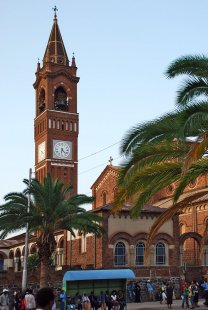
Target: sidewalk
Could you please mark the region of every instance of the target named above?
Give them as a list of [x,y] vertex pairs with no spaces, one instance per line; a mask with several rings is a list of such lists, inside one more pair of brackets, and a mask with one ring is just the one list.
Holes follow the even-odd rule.
[[[127,310],[133,310],[144,309],[149,310],[156,309],[160,310],[161,309],[168,309],[167,305],[165,304],[160,304],[160,302],[158,301],[156,302],[152,302],[134,303],[128,303],[127,306]],[[173,300],[172,309],[182,309],[181,306],[181,300]],[[204,310],[204,309],[208,310],[208,307],[204,305],[203,306],[204,299],[200,299],[199,304],[200,307],[194,309]],[[187,307],[183,308],[186,309],[186,308]]]

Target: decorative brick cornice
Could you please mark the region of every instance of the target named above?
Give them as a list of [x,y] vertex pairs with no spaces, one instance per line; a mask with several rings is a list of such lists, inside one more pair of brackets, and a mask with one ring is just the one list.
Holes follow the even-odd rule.
[[109,244],[113,244],[111,245],[115,244],[115,242],[122,239],[126,241],[130,244],[134,243],[133,242],[133,237],[129,234],[124,232],[120,232],[114,235],[109,238]]
[[175,242],[174,238],[171,236],[165,233],[160,233],[156,235],[153,241],[154,246],[157,242],[164,240],[162,241],[164,241],[168,244],[171,245],[169,244],[174,244]]

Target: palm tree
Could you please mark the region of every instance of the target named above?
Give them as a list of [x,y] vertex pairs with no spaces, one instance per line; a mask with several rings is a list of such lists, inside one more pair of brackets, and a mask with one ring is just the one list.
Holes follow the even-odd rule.
[[[192,146],[184,164],[184,170],[187,170],[191,163],[200,158],[205,152],[207,148],[208,144],[208,115],[207,111],[208,101],[208,58],[203,55],[192,55],[190,56],[184,56],[177,59],[169,66],[166,72],[166,76],[169,78],[173,78],[182,75],[186,75],[181,86],[178,90],[176,100],[176,105],[180,107],[197,106],[198,110],[193,113],[187,120],[184,130],[184,134],[187,135],[192,130],[197,137],[196,143]],[[205,100],[200,100],[203,98]]]
[[[157,191],[174,182],[178,183],[177,184],[173,200],[173,206],[158,218],[150,232],[149,243],[156,232],[161,225],[175,213],[183,208],[183,204],[176,203],[185,188],[188,184],[199,176],[203,175],[208,172],[208,161],[206,155],[208,143],[208,60],[205,56],[190,56],[179,58],[169,66],[166,75],[170,78],[183,74],[188,75],[178,92],[176,108],[173,112],[164,115],[154,120],[140,124],[131,129],[124,137],[121,147],[121,153],[127,158],[122,165],[118,182],[120,190],[116,199],[114,210],[120,209],[125,201],[133,197],[133,201],[132,214],[137,216],[143,207]],[[186,137],[195,137],[194,140],[188,142]],[[190,201],[194,197],[189,197]],[[207,193],[201,193],[202,196]]]
[[[0,238],[5,238],[7,234],[17,231],[26,227],[26,223],[28,223],[29,231],[31,233],[37,232],[37,238],[36,242],[41,265],[40,268],[40,287],[47,286],[47,277],[48,263],[56,247],[56,243],[54,233],[58,230],[66,230],[71,232],[71,234],[75,236],[75,231],[79,230],[85,233],[92,233],[99,237],[103,232],[103,230],[99,223],[101,222],[101,218],[95,214],[87,211],[83,208],[81,206],[92,201],[92,198],[85,195],[78,195],[70,196],[71,186],[64,187],[64,184],[58,179],[54,181],[49,173],[44,179],[43,184],[33,178],[29,186],[29,180],[26,179],[23,181],[27,188],[21,193],[12,192],[5,196],[5,204],[0,206],[0,228],[1,226]],[[31,200],[29,212],[27,209],[28,203],[28,193],[30,193]]]
[[[195,136],[200,134],[197,127],[191,126],[187,130],[187,125],[192,118],[194,114],[199,112],[199,105],[191,105],[164,115],[157,119],[140,124],[129,131],[124,138],[121,147],[121,152],[126,158],[121,167],[118,182],[120,190],[116,200],[114,210],[119,209],[125,201],[134,196],[134,202],[132,210],[133,215],[138,215],[143,207],[150,199],[152,195],[168,185],[176,182],[180,185],[177,189],[177,199],[187,184],[197,177],[203,174],[201,167],[205,168],[207,163],[206,158],[203,158],[206,142],[202,140],[202,133],[201,136],[201,142],[187,142],[186,137],[184,133],[185,129],[189,136]],[[196,161],[200,156],[203,160],[197,162],[197,170],[195,165],[191,168],[195,167],[195,174],[187,174],[193,162],[193,155],[187,164],[187,160],[196,144],[197,146]],[[208,106],[205,102],[200,104],[200,110],[208,115]],[[182,183],[178,182],[183,179]],[[188,183],[186,184],[185,179]]]

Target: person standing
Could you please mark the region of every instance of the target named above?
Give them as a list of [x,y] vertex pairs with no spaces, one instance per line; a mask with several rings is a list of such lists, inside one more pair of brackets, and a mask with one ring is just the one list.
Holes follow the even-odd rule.
[[205,278],[203,284],[202,282],[201,286],[204,290],[204,296],[205,300],[204,305],[208,306],[208,285],[207,278]]
[[167,304],[169,309],[173,308],[172,307],[173,299],[173,287],[171,283],[168,283],[167,287],[166,288]]
[[184,285],[183,291],[182,294],[182,302],[181,307],[184,308],[184,304],[186,304],[186,308],[189,308],[188,292],[188,290],[189,284],[186,282]]
[[99,306],[101,307],[101,310],[106,310],[106,296],[104,292],[102,291],[101,291],[99,296],[98,297]]
[[160,301],[161,305],[163,302],[165,305],[167,297],[166,292],[166,286],[164,282],[163,283],[161,287],[161,292]]
[[193,280],[189,286],[188,290],[188,294],[191,305],[190,309],[194,309],[195,308],[194,297],[194,285]]
[[154,301],[154,289],[152,284],[150,280],[147,280],[146,288],[148,293],[149,301]]
[[25,298],[25,310],[32,310],[36,308],[36,305],[34,295],[33,296],[32,291],[33,290],[29,289],[26,291]]
[[1,310],[9,310],[9,302],[8,291],[7,289],[3,289],[3,292],[0,297],[0,302]]
[[65,310],[66,306],[66,294],[64,290],[61,290],[61,292],[59,296],[60,300],[60,310]]
[[20,310],[21,302],[21,292],[22,291],[18,290],[14,292],[14,309],[16,310]]
[[199,307],[198,303],[199,299],[199,286],[198,282],[194,281],[193,280],[194,284],[194,303],[195,307]]
[[135,285],[134,289],[135,295],[135,302],[141,302],[141,288],[138,282],[136,282]]

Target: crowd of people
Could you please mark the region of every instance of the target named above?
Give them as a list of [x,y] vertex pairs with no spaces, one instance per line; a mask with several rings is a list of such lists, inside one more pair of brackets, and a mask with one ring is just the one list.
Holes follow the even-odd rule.
[[9,300],[9,290],[7,289],[3,289],[3,291],[1,295],[0,296],[0,306],[1,310],[7,310],[11,309],[18,310],[33,310],[37,309],[48,310],[56,310],[54,309],[55,301],[55,295],[52,289],[47,287],[39,290],[35,297],[31,289],[27,289],[25,293],[23,295],[20,290],[15,291],[13,300]]
[[[90,294],[78,292],[73,296],[66,294],[65,290],[48,288],[41,289],[35,294],[29,287],[23,295],[19,289],[14,292],[13,298],[9,297],[9,291],[5,288],[0,296],[0,310],[33,310],[37,309],[48,310],[56,310],[56,307],[61,310],[99,310],[97,309],[106,310],[124,310],[126,303],[125,292],[121,290],[118,291],[114,290],[110,293],[107,291],[101,291],[96,296],[93,291]],[[208,281],[205,277],[200,284],[196,281],[189,282],[184,280],[181,283],[181,298],[182,300],[181,307],[193,309],[198,307],[199,297],[204,297],[204,305],[208,306]],[[167,304],[167,308],[171,309],[173,301],[175,298],[174,284],[170,281],[162,283],[158,293],[158,287],[156,291],[154,286],[150,280],[147,280],[146,285],[146,293],[149,301],[153,301],[157,300],[161,303]],[[142,302],[142,290],[139,282],[129,281],[127,284],[127,295],[128,301],[137,302]],[[43,306],[46,301],[47,305]]]
[[[124,291],[120,290],[118,291],[114,290],[110,293],[107,291],[102,291],[96,296],[93,291],[89,294],[81,294],[77,292],[74,297],[68,294],[63,290],[59,289],[50,289],[50,291],[44,291],[47,293],[52,291],[53,295],[53,301],[52,308],[46,310],[56,310],[56,308],[63,310],[71,310],[75,309],[82,310],[98,310],[99,308],[102,310],[124,310],[126,303]],[[32,290],[29,287],[23,295],[19,289],[14,292],[13,298],[9,297],[9,293],[8,289],[4,289],[0,297],[0,310],[7,310],[11,309],[16,310],[35,310],[40,306],[37,302],[40,290],[35,295]]]
[[118,291],[114,290],[110,293],[107,291],[101,291],[99,295],[96,296],[93,291],[89,294],[84,293],[83,296],[78,292],[76,293],[74,297],[70,296],[66,296],[66,301],[67,309],[90,310],[90,309],[95,310],[99,309],[104,310],[108,309],[109,310],[122,310],[125,308],[126,304],[125,295],[123,291],[121,290]]

